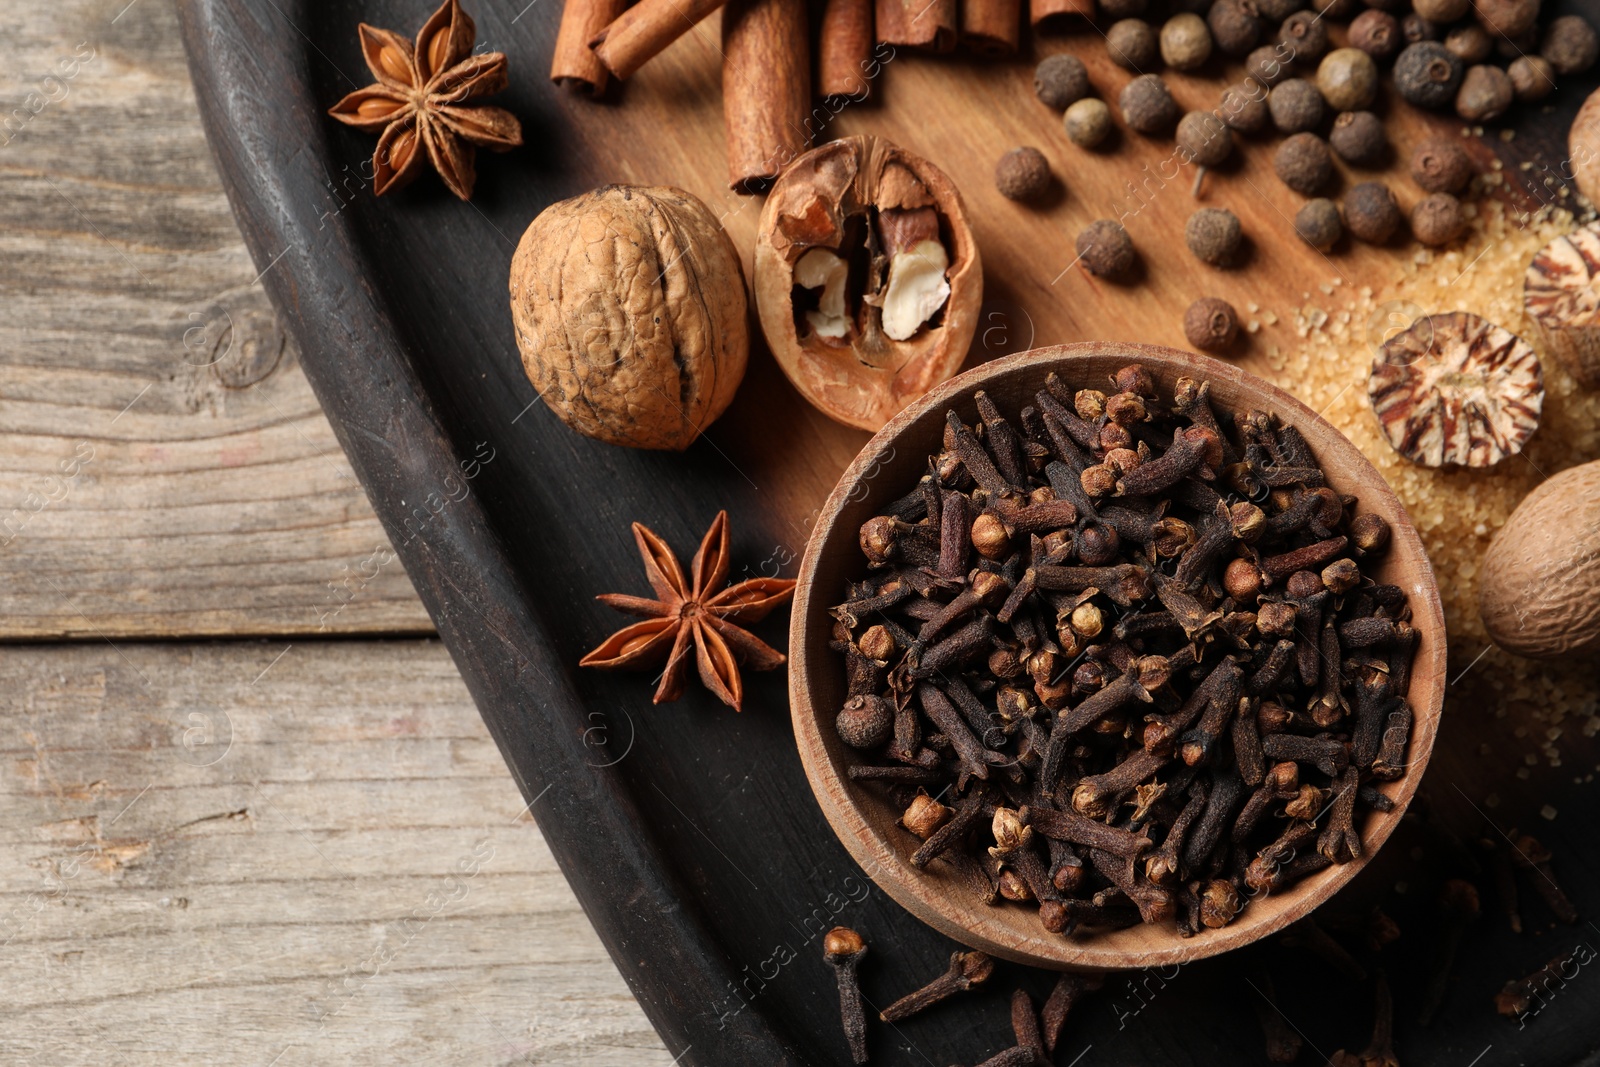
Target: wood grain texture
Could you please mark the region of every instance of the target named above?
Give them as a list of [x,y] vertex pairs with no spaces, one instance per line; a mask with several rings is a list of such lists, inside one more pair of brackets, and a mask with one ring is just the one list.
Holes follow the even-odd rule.
[[199,123],[171,4],[124,4],[74,0],[46,7],[9,0],[0,4],[8,29],[0,41],[0,295],[0,619],[0,638],[419,632],[432,628],[303,376],[294,344],[277,322],[229,211]]
[[0,1014],[0,1046],[8,1063],[83,1064],[88,1049],[117,1064],[594,1064],[627,1067],[672,1063],[608,958],[523,805],[448,655],[436,641],[399,642],[199,645],[95,644],[59,649],[0,649],[0,912],[12,1009]]

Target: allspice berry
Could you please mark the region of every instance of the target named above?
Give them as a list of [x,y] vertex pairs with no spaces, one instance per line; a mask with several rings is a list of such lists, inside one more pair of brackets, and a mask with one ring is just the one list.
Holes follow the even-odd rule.
[[1324,107],[1324,99],[1314,84],[1304,78],[1290,78],[1271,89],[1268,104],[1274,125],[1282,132],[1295,133],[1314,129],[1321,123]]
[[1245,72],[1247,76],[1265,86],[1270,87],[1290,76],[1292,72],[1290,65],[1291,60],[1286,51],[1277,44],[1268,44],[1257,48],[1250,52],[1245,60]]
[[1389,146],[1383,122],[1371,111],[1348,111],[1340,114],[1334,121],[1329,137],[1330,147],[1339,158],[1354,166],[1371,169],[1382,166],[1387,160]]
[[1353,18],[1362,8],[1361,0],[1312,0],[1311,8],[1326,19],[1341,22],[1346,22]]
[[1351,187],[1344,199],[1345,226],[1356,238],[1373,244],[1383,244],[1390,240],[1402,224],[1403,217],[1391,190],[1382,182],[1362,182]]
[[1261,35],[1262,27],[1254,0],[1216,0],[1206,17],[1207,25],[1217,49],[1225,55],[1233,57],[1245,56],[1254,48]]
[[1269,24],[1280,24],[1285,19],[1308,6],[1306,0],[1256,0],[1259,17]]
[[1511,80],[1515,97],[1519,102],[1530,102],[1542,99],[1555,89],[1555,70],[1551,62],[1542,56],[1521,56],[1511,62],[1507,69],[1508,76]]
[[1052,180],[1049,164],[1042,152],[1032,146],[1023,146],[1011,150],[1004,154],[996,165],[995,180],[997,190],[1008,199],[1015,201],[1036,201],[1049,190]]
[[1180,116],[1180,111],[1168,88],[1158,75],[1146,74],[1135,78],[1126,85],[1119,96],[1119,103],[1125,123],[1135,131],[1149,135],[1163,134],[1171,130]]
[[1360,49],[1347,47],[1331,51],[1319,64],[1317,75],[1317,87],[1326,103],[1336,111],[1353,111],[1369,107],[1375,98],[1378,84],[1378,70],[1372,57]]
[[1591,24],[1581,16],[1567,15],[1555,19],[1545,28],[1539,54],[1547,60],[1558,74],[1569,75],[1583,72],[1592,67],[1600,56],[1600,38]]
[[1134,247],[1126,229],[1115,220],[1103,219],[1093,223],[1078,235],[1075,245],[1077,255],[1089,271],[1096,276],[1111,279],[1127,278],[1132,272],[1136,262]]
[[1471,0],[1413,0],[1412,7],[1419,16],[1436,23],[1451,23],[1466,17],[1472,7]]
[[1066,109],[1063,118],[1064,127],[1069,139],[1080,147],[1092,149],[1103,144],[1113,128],[1109,106],[1099,98],[1087,97],[1074,103]]
[[1193,71],[1205,64],[1211,54],[1213,44],[1211,34],[1205,20],[1197,14],[1185,12],[1170,17],[1162,27],[1159,39],[1161,57],[1168,66],[1180,71]]
[[1051,108],[1062,110],[1089,94],[1089,81],[1086,69],[1082,61],[1074,55],[1063,53],[1050,56],[1040,62],[1036,68],[1034,78],[1034,90],[1039,100]]
[[1232,346],[1238,335],[1237,312],[1228,302],[1215,297],[1204,297],[1193,302],[1184,314],[1183,325],[1186,338],[1192,346],[1203,351],[1216,352],[1225,350]]
[[1149,6],[1148,0],[1100,0],[1097,6],[1099,15],[1104,19],[1113,21],[1122,19],[1139,17],[1145,14]]
[[1403,40],[1399,20],[1390,12],[1374,9],[1368,9],[1356,17],[1350,24],[1348,35],[1350,45],[1363,51],[1377,59],[1384,59],[1396,54]]
[[1494,37],[1516,39],[1534,28],[1541,6],[1540,0],[1472,0],[1471,6],[1475,17]]
[[1229,127],[1242,133],[1256,133],[1266,129],[1270,121],[1267,90],[1259,83],[1248,79],[1224,90],[1218,108],[1219,115]]
[[1456,97],[1455,105],[1458,115],[1469,122],[1485,122],[1501,116],[1514,100],[1514,89],[1508,74],[1499,67],[1486,64],[1471,66],[1466,72]]
[[1211,112],[1191,111],[1180,120],[1176,134],[1176,141],[1179,152],[1195,164],[1205,167],[1214,167],[1226,160],[1233,150],[1232,134],[1221,118]]
[[1185,241],[1190,251],[1201,261],[1214,266],[1226,266],[1234,261],[1242,242],[1241,224],[1236,215],[1229,210],[1218,208],[1203,208],[1194,212],[1187,221],[1185,228]]
[[1469,183],[1474,173],[1474,167],[1468,154],[1457,142],[1443,138],[1429,138],[1415,148],[1410,159],[1409,168],[1413,181],[1426,192],[1444,192],[1457,193]]
[[1537,53],[1540,41],[1538,28],[1536,26],[1515,37],[1495,37],[1495,53],[1499,58],[1508,61],[1521,55]]
[[1401,21],[1402,36],[1405,43],[1410,44],[1422,41],[1437,41],[1441,35],[1439,25],[1413,12],[1403,17]]
[[1157,36],[1152,26],[1143,20],[1130,18],[1117,21],[1106,31],[1106,42],[1108,54],[1112,61],[1127,69],[1137,71],[1150,69],[1156,65],[1159,57]]
[[1434,247],[1446,245],[1460,235],[1466,223],[1460,201],[1450,193],[1433,193],[1418,201],[1412,210],[1410,223],[1413,236],[1422,244]]
[[1393,73],[1396,90],[1403,99],[1415,106],[1434,109],[1446,107],[1452,103],[1463,78],[1464,68],[1460,60],[1436,41],[1420,41],[1405,47],[1396,60]]
[[1318,15],[1308,11],[1299,11],[1284,20],[1279,31],[1279,41],[1289,49],[1293,59],[1304,64],[1315,62],[1328,50],[1327,26]]
[[1469,23],[1450,31],[1444,40],[1444,46],[1464,63],[1469,65],[1484,62],[1494,53],[1494,41],[1483,27],[1475,23]]
[[1288,187],[1306,196],[1316,195],[1331,183],[1335,170],[1330,151],[1322,139],[1309,132],[1295,133],[1284,140],[1275,152],[1273,162],[1275,172]]
[[1297,213],[1294,222],[1296,232],[1305,242],[1319,251],[1327,252],[1341,239],[1343,226],[1337,205],[1331,200],[1323,198],[1309,200]]

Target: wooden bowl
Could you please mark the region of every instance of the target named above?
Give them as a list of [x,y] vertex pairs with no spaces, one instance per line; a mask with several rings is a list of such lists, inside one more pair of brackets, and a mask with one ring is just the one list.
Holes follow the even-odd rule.
[[[1350,441],[1315,412],[1273,385],[1220,361],[1173,349],[1135,344],[1090,342],[1039,349],[984,364],[932,390],[882,428],[850,465],[820,511],[801,567],[791,621],[789,681],[794,732],[804,768],[820,805],[841,841],[876,883],[913,914],[954,940],[1005,959],[1055,969],[1122,969],[1180,963],[1244,946],[1304,916],[1346,884],[1389,837],[1417,788],[1435,741],[1446,678],[1446,633],[1435,579],[1418,535],[1390,487]],[[1299,429],[1317,454],[1333,489],[1358,497],[1358,510],[1377,512],[1392,525],[1392,542],[1372,576],[1406,589],[1420,639],[1408,694],[1415,716],[1406,775],[1379,787],[1396,803],[1389,813],[1363,813],[1363,856],[1328,868],[1283,891],[1250,901],[1233,924],[1182,940],[1169,924],[1067,936],[1045,932],[1033,906],[989,906],[973,899],[954,872],[940,862],[918,871],[908,860],[919,841],[901,826],[882,789],[848,781],[846,768],[865,760],[838,738],[832,723],[846,693],[843,658],[828,648],[832,622],[828,608],[846,599],[846,585],[866,572],[857,537],[861,524],[914,484],[941,443],[946,412],[953,406],[969,424],[976,419],[971,394],[981,388],[1012,418],[1054,371],[1073,387],[1104,387],[1114,370],[1134,361],[1145,365],[1166,397],[1180,375],[1208,379],[1218,409],[1272,411]]]

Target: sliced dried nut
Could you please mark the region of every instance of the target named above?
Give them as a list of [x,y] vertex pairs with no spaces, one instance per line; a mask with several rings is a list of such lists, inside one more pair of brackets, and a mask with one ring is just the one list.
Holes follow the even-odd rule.
[[961,197],[947,177],[935,166],[879,137],[855,136],[826,144],[797,158],[774,184],[761,218],[754,259],[754,287],[763,332],[781,368],[804,397],[825,414],[846,424],[875,431],[906,404],[959,369],[975,331],[982,294],[981,265]]
[[1520,452],[1539,425],[1544,393],[1540,363],[1532,348],[1504,328],[1464,311],[1423,317],[1383,344],[1373,365],[1368,386],[1369,397],[1383,433],[1393,448],[1414,462],[1431,467],[1454,465],[1485,468]]
[[1600,225],[1592,224],[1546,244],[1535,256],[1526,273],[1524,297],[1526,311],[1545,346],[1572,376],[1588,389],[1600,388],[1600,279]]

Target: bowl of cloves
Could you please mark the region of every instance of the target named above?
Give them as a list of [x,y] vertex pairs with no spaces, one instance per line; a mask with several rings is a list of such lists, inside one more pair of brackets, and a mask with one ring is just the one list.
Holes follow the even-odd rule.
[[936,387],[894,418],[862,450],[819,512],[797,583],[790,640],[790,707],[807,779],[836,834],[876,883],[914,914],[953,939],[1002,958],[1059,969],[1118,969],[1182,962],[1243,946],[1302,917],[1348,882],[1389,836],[1414,793],[1435,741],[1446,676],[1445,626],[1435,580],[1420,539],[1393,492],[1353,444],[1312,410],[1271,384],[1211,358],[1149,345],[1091,342],[1035,350],[988,363]]

